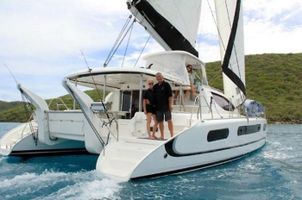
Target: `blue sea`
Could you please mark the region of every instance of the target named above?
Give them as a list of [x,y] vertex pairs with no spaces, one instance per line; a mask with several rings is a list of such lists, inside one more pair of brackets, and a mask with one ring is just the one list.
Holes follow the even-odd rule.
[[[132,182],[120,183],[114,180],[108,178],[96,176],[95,167],[97,156],[89,155],[74,155],[64,156],[42,157],[24,159],[16,157],[0,157],[0,200],[9,199],[47,199],[51,200],[64,199],[163,199],[217,199],[260,200],[264,199],[279,200],[302,199],[302,125],[269,125],[267,144],[260,150],[244,158],[234,162],[213,168],[187,173],[162,177],[154,179],[149,179]],[[18,124],[12,123],[0,123],[0,136],[10,129]]]

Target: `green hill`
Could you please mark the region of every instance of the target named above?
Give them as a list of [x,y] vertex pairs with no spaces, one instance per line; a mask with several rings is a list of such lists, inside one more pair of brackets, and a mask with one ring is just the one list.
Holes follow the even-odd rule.
[[1,101],[0,99],[0,111],[4,111],[12,108],[18,105],[22,104],[23,103],[19,101],[9,102]]
[[[302,53],[297,54],[272,54],[252,55],[246,56],[246,75],[247,97],[261,102],[266,107],[266,116],[269,122],[300,123],[302,123]],[[207,63],[207,72],[210,85],[217,88],[222,89],[222,79],[220,66],[219,62]]]
[[[272,54],[252,55],[246,56],[246,74],[247,96],[250,99],[254,99],[263,103],[266,109],[266,116],[269,122],[296,123],[302,123],[302,53],[297,54]],[[9,103],[0,101],[0,121],[24,121],[27,117],[24,107],[20,102],[16,103],[15,102]],[[220,62],[207,63],[207,75],[211,86],[222,90],[222,79],[220,66]],[[46,101],[51,104],[50,109],[65,109],[60,100],[61,99],[66,103],[67,107],[72,108],[73,104],[73,99],[68,95],[57,98],[48,100]],[[94,100],[98,100],[99,95],[94,91],[86,91]]]

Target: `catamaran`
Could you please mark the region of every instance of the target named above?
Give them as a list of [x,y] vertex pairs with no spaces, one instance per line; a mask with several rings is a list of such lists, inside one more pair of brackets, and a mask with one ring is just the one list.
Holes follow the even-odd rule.
[[[223,81],[224,92],[211,87],[208,83],[205,64],[198,58],[199,53],[195,47],[201,10],[201,0],[128,0],[127,5],[129,10],[135,18],[166,51],[145,55],[145,67],[107,67],[91,69],[71,74],[64,78],[63,85],[79,106],[81,110],[50,111],[45,101],[21,85],[17,87],[36,108],[34,122],[23,124],[6,134],[1,140],[1,153],[5,155],[36,155],[40,153],[59,153],[77,151],[85,151],[99,155],[96,165],[96,171],[106,176],[126,181],[134,179],[150,177],[195,170],[223,164],[240,158],[262,147],[266,141],[266,120],[264,116],[264,108],[260,103],[246,98],[244,49],[243,36],[243,17],[241,0],[215,1],[216,22],[220,44]],[[173,92],[178,94],[172,112],[175,136],[170,137],[166,128],[165,140],[149,140],[146,128],[146,118],[142,108],[142,99],[143,93],[146,89],[146,81],[154,78],[157,72],[161,72],[166,80],[172,87]],[[188,64],[192,66],[196,75],[196,95],[193,100],[187,97],[186,93],[190,88],[190,81],[187,69]],[[79,85],[103,91],[104,97],[102,102],[95,102],[85,93],[79,89]]]

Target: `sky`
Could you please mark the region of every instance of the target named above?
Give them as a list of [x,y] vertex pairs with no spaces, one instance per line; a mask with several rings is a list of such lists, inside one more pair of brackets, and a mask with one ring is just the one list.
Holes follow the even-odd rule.
[[[21,100],[21,96],[17,90],[15,81],[3,65],[8,65],[18,82],[43,98],[57,97],[67,93],[61,85],[62,80],[67,75],[87,68],[81,52],[83,52],[90,68],[102,67],[105,60],[123,25],[130,14],[126,5],[126,0],[17,0],[0,0],[0,100],[10,101]],[[245,54],[280,53],[293,53],[302,52],[302,0],[243,0],[244,10],[244,22]],[[220,60],[216,29],[207,1],[214,8],[211,0],[204,0],[202,4],[202,11],[198,34],[197,47],[200,53],[200,58],[205,62]],[[140,25],[136,24],[133,29],[129,44],[125,65],[133,66],[149,36]],[[113,58],[109,66],[119,66],[123,57],[127,41],[126,39],[117,53]],[[151,38],[142,55],[164,50]],[[137,65],[143,65],[142,58]]]

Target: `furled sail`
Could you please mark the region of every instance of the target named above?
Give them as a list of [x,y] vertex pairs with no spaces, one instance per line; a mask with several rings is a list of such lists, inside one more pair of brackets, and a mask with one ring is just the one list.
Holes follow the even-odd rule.
[[201,0],[128,0],[127,4],[129,9],[132,13],[153,37],[156,40],[167,50],[181,50],[186,51],[198,57],[198,53],[195,46],[200,18],[201,4]]
[[243,22],[243,18],[241,0],[215,0],[218,33],[220,38],[220,48],[222,63],[223,80],[224,90],[225,95],[230,99],[235,106],[239,105],[244,101],[246,93],[245,82],[245,64],[244,53]]

